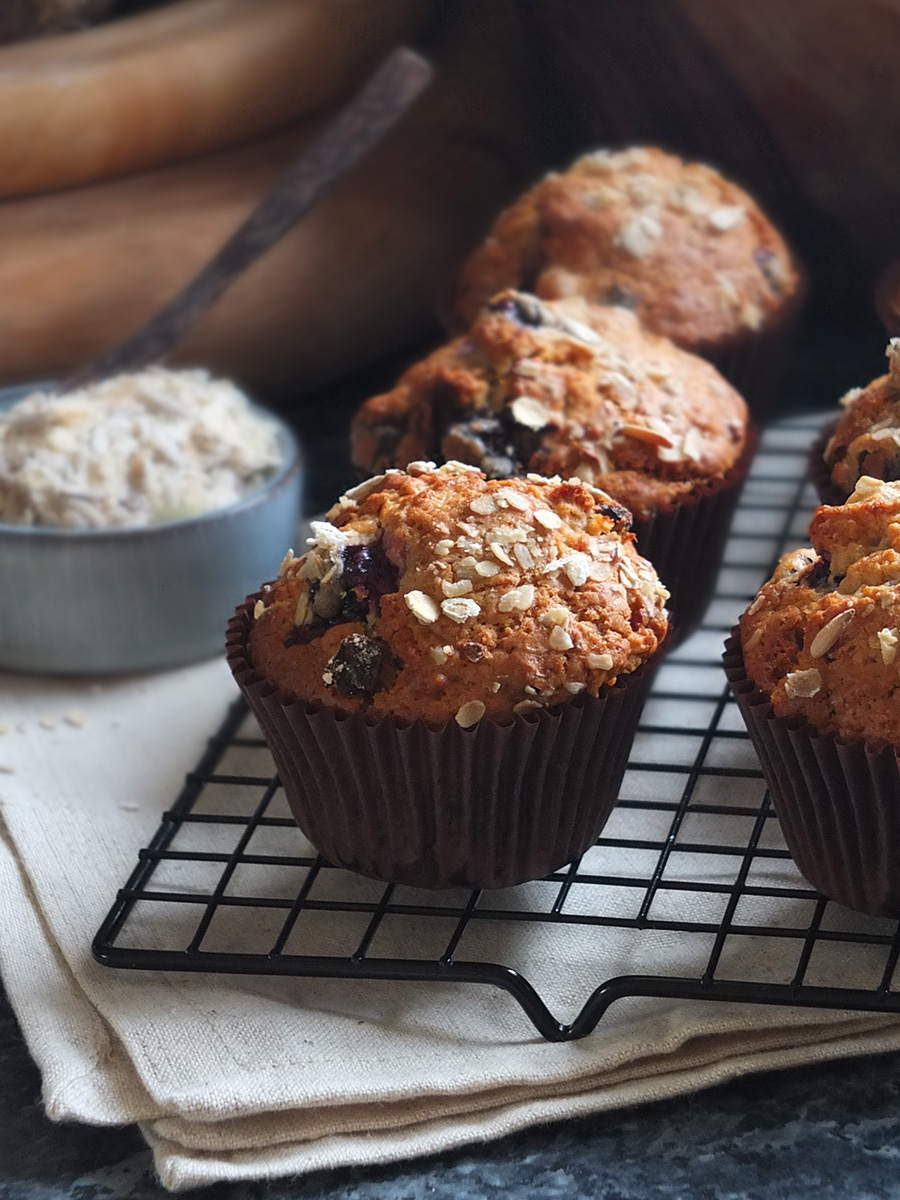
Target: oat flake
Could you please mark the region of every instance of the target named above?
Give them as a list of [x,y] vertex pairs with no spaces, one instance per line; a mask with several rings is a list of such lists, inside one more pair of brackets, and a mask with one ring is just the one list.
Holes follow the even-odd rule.
[[474,700],[465,703],[460,707],[455,716],[456,722],[463,728],[470,728],[479,722],[486,712],[486,705],[482,701]]

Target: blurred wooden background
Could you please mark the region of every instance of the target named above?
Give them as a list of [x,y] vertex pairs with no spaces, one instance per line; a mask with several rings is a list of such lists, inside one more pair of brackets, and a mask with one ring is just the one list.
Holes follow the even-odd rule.
[[397,41],[418,43],[439,67],[438,83],[376,153],[212,311],[182,349],[181,361],[201,361],[267,393],[301,396],[436,335],[435,303],[461,256],[478,240],[498,209],[534,178],[588,146],[651,142],[711,162],[754,192],[806,261],[813,279],[812,329],[845,331],[866,362],[881,338],[869,300],[874,280],[900,249],[900,72],[900,0],[549,0],[172,0],[90,29],[0,47],[0,382],[64,373],[126,335],[181,286],[252,207],[331,110]]

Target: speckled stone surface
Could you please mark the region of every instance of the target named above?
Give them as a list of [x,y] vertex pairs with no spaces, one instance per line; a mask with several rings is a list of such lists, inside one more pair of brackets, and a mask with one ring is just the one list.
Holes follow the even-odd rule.
[[[900,1053],[750,1077],[689,1097],[538,1128],[488,1144],[386,1167],[345,1170],[265,1183],[220,1185],[184,1196],[218,1200],[503,1200],[649,1200],[884,1200],[900,1195]],[[0,1000],[0,1200],[159,1200],[168,1195],[155,1181],[150,1154],[135,1129],[99,1130],[77,1125],[52,1125],[41,1112],[38,1075],[4,997]]]

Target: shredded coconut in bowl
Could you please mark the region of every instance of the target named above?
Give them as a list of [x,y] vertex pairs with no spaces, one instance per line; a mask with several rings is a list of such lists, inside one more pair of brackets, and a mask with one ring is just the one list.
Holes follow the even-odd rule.
[[118,376],[91,387],[57,395],[36,391],[0,413],[0,522],[22,525],[74,528],[134,527],[187,518],[230,505],[257,489],[283,461],[275,425],[253,409],[245,395],[230,381],[213,379],[203,370],[170,371],[154,366],[140,373]]

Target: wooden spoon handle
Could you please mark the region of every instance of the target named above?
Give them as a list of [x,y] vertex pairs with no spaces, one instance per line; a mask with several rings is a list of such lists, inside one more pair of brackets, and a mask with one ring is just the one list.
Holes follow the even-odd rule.
[[210,261],[157,315],[122,343],[68,379],[60,390],[68,391],[120,373],[140,370],[149,364],[164,361],[206,311],[240,275],[290,230],[338,181],[372,149],[417,98],[433,76],[432,68],[421,56],[405,47],[394,49],[359,92],[331,120],[318,138],[306,148],[284,177]]

